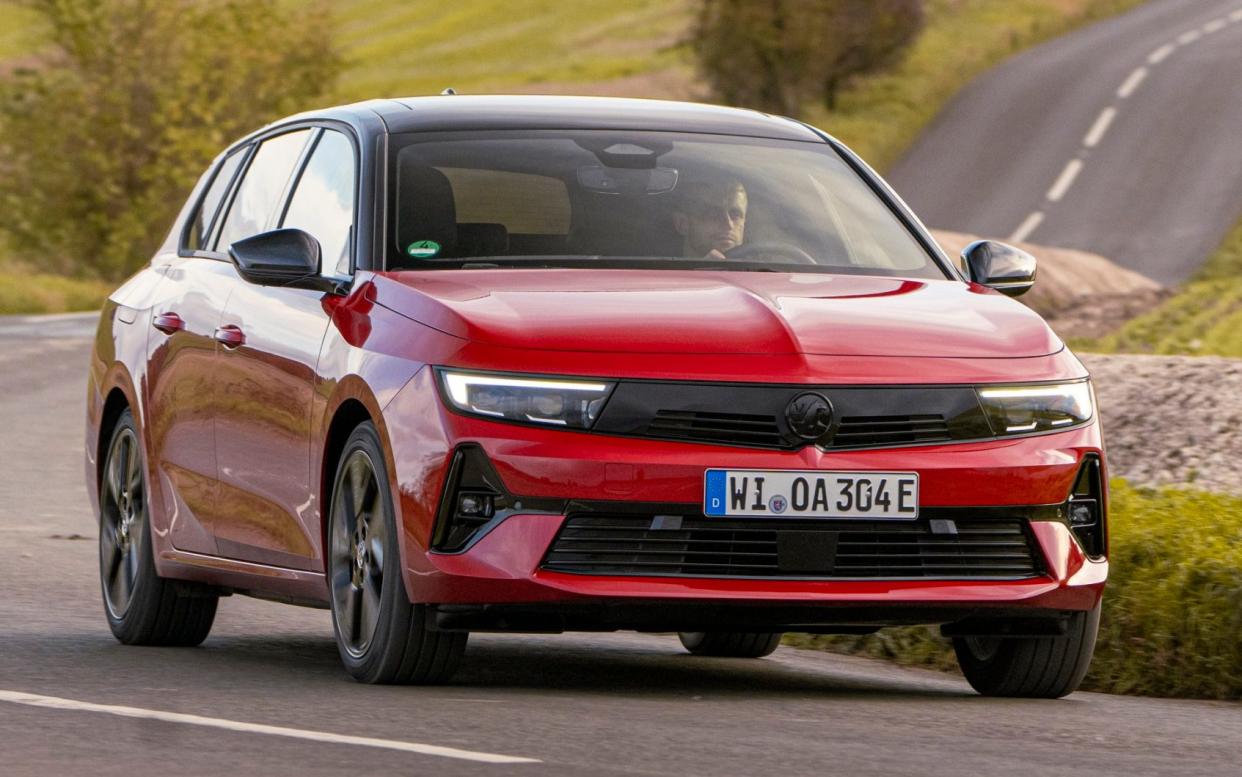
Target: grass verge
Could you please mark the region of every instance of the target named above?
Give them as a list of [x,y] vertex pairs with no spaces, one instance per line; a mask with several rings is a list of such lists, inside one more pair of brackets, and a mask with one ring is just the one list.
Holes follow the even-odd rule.
[[[1112,484],[1110,578],[1106,592],[1099,642],[1083,689],[1115,693],[1219,699],[1242,699],[1242,498],[1184,489],[1137,489],[1117,480]],[[932,628],[892,628],[865,637],[789,636],[787,644],[890,659],[902,664],[948,669],[957,667],[951,645]]]
[[0,268],[0,314],[36,314],[96,310],[102,306],[104,300],[117,284],[95,280],[87,280],[42,273],[32,273],[15,267],[5,266]]
[[1242,218],[1223,243],[1194,278],[1180,289],[1178,293],[1150,312],[1128,321],[1112,334],[1102,338],[1071,340],[1071,346],[1078,350],[1105,353],[1135,353],[1209,355],[1242,358]]

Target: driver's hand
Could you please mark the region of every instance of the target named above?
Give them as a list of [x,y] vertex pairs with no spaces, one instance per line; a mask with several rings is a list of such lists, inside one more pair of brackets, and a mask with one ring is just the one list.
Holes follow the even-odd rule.
[[707,260],[720,261],[727,261],[727,257],[723,253],[716,249],[711,249],[703,258]]

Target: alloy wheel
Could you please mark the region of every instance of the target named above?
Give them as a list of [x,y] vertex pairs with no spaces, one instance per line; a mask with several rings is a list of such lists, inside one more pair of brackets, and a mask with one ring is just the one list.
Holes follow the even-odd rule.
[[111,445],[106,463],[101,498],[100,555],[105,602],[113,618],[122,618],[130,607],[139,571],[141,546],[147,515],[147,505],[140,453],[136,435],[131,428],[124,428],[116,436]]
[[383,568],[388,545],[387,528],[374,465],[366,451],[354,450],[349,454],[333,494],[331,525],[331,585],[337,629],[347,651],[354,657],[362,657],[370,645],[380,618],[380,607],[383,590]]

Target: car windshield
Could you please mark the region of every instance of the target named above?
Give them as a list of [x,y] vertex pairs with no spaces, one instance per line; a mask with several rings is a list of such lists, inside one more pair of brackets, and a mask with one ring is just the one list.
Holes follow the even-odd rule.
[[945,271],[873,189],[829,144],[700,134],[608,131],[508,131],[500,132],[415,133],[395,137],[390,175],[389,270],[477,267],[621,267],[846,273],[944,279]]

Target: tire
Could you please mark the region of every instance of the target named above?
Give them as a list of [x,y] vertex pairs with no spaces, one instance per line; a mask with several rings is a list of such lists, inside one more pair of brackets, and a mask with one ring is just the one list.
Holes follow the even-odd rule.
[[457,669],[466,646],[468,633],[435,631],[427,628],[427,606],[410,602],[403,584],[392,497],[378,433],[369,421],[355,428],[341,452],[330,498],[327,567],[333,624],[338,649],[346,671],[357,681],[372,684],[440,684],[448,681]]
[[107,449],[100,486],[100,579],[105,613],[113,635],[123,644],[158,646],[196,646],[208,637],[217,610],[218,596],[214,589],[200,584],[162,579],[156,572],[153,556],[145,459],[131,411],[126,409],[118,420]]
[[1093,610],[1071,614],[1066,635],[1056,637],[990,638],[957,637],[953,639],[954,648],[963,674],[974,689],[985,696],[1041,698],[1059,698],[1070,694],[1079,686],[1089,667],[1094,649],[1099,626],[1100,608],[1098,603]]
[[680,632],[679,638],[683,646],[692,654],[698,656],[744,658],[758,658],[767,656],[774,652],[780,643],[783,633],[756,632]]

